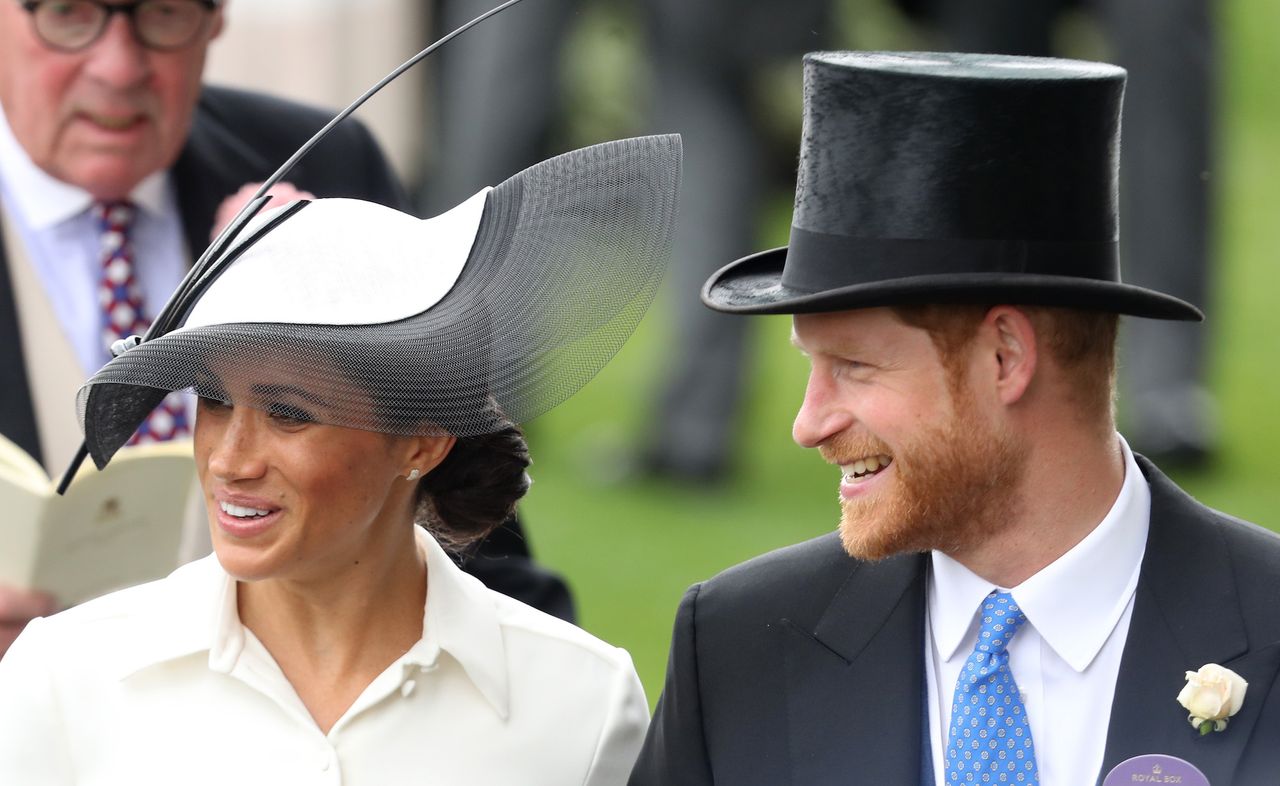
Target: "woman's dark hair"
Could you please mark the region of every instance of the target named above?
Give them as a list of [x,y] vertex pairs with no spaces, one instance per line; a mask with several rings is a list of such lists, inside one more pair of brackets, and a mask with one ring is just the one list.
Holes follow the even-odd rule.
[[530,463],[527,445],[520,427],[503,417],[504,425],[496,432],[470,437],[460,437],[443,461],[423,477],[418,486],[416,521],[426,527],[447,548],[458,550],[476,542],[503,523],[512,513],[516,503],[528,490],[530,483],[526,470]]

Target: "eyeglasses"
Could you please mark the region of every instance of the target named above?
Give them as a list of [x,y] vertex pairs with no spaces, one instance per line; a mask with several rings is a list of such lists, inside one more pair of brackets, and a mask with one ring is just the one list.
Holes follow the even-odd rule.
[[20,0],[21,6],[31,15],[34,31],[47,46],[65,52],[76,52],[89,46],[101,36],[115,13],[123,13],[128,17],[134,37],[145,47],[157,50],[175,50],[190,44],[207,26],[212,11],[218,7],[222,0],[138,0],[110,5],[100,0]]

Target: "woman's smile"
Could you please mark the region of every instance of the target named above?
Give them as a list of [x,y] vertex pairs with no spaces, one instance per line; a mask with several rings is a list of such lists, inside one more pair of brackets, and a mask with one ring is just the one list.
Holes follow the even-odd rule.
[[264,499],[215,491],[213,495],[216,507],[213,513],[218,526],[225,535],[238,539],[247,539],[256,537],[273,528],[283,515],[284,510]]

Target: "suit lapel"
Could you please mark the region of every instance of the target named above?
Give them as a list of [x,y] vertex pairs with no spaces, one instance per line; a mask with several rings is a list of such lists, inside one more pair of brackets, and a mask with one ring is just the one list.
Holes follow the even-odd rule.
[[925,556],[909,555],[858,566],[835,595],[812,631],[785,619],[782,628],[787,683],[789,741],[793,784],[854,783],[916,783],[921,772],[921,708],[923,704],[923,616],[925,592]]
[[1244,655],[1249,647],[1234,573],[1226,545],[1218,529],[1204,521],[1210,514],[1140,456],[1138,461],[1150,485],[1152,501],[1150,531],[1113,703],[1102,776],[1119,763],[1134,756],[1152,753],[1173,755],[1193,763],[1205,773],[1211,783],[1231,783],[1245,745],[1264,701],[1246,702],[1232,722],[1229,732],[1202,737],[1188,723],[1186,713],[1174,699],[1185,682],[1185,672],[1213,662],[1233,668],[1253,685],[1270,685],[1275,676],[1274,658]]

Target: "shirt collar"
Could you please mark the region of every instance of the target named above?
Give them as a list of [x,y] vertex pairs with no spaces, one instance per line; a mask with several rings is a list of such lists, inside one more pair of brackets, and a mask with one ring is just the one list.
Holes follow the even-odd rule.
[[477,579],[461,570],[425,529],[417,527],[418,548],[425,553],[428,572],[428,584],[423,637],[405,656],[411,661],[426,667],[434,664],[440,652],[445,652],[461,665],[475,686],[486,698],[503,720],[509,716],[509,680],[505,647],[493,593]]
[[[423,637],[401,658],[404,663],[432,668],[442,652],[455,659],[498,715],[505,720],[509,713],[509,679],[504,642],[493,594],[478,580],[462,571],[424,528],[415,527],[416,546],[426,559],[428,575],[427,600],[424,611]],[[155,619],[144,627],[147,636],[132,650],[134,657],[120,672],[122,680],[151,666],[206,651],[210,670],[230,674],[245,647],[245,630],[238,617],[235,580],[224,571],[213,554],[181,568],[165,581],[181,583],[166,589]]]
[[[1011,591],[1030,623],[1053,650],[1077,672],[1083,672],[1096,657],[1122,615],[1136,588],[1149,527],[1150,492],[1126,442],[1117,434],[1124,458],[1124,481],[1114,504],[1099,524],[1074,547]],[[933,551],[929,597],[929,613],[932,636],[944,661],[953,659],[970,630],[980,603],[995,587],[944,553]]]
[[[37,231],[45,230],[81,214],[95,202],[94,197],[85,190],[57,179],[36,165],[14,136],[0,105],[0,190],[27,227]],[[158,215],[164,212],[169,185],[167,170],[151,174],[134,188],[128,198],[146,211]]]

